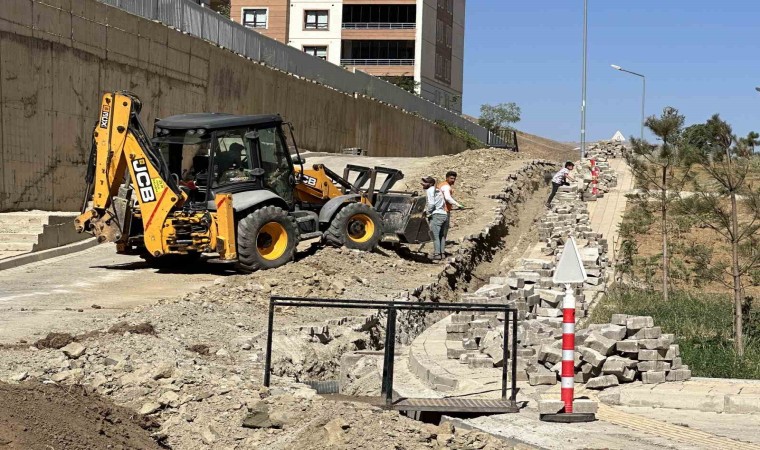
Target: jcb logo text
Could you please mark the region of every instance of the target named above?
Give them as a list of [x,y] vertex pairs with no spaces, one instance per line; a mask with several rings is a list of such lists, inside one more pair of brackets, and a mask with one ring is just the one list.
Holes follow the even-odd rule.
[[144,158],[140,159],[136,159],[132,161],[132,165],[134,172],[137,185],[142,203],[154,202],[156,198],[155,194]]

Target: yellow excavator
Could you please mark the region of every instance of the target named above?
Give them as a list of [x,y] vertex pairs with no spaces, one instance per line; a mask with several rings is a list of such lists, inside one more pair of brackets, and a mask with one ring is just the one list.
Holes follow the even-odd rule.
[[[424,215],[425,197],[412,193],[391,191],[393,184],[404,176],[395,169],[347,166],[342,177],[320,164],[306,170],[293,135],[292,126],[276,115],[237,115],[218,113],[188,113],[156,120],[151,138],[140,120],[141,102],[133,93],[118,91],[103,94],[86,173],[86,190],[81,214],[75,220],[76,231],[92,233],[101,242],[115,242],[118,253],[140,255],[150,261],[175,263],[179,257],[184,263],[205,253],[235,264],[244,272],[278,267],[293,260],[299,240],[319,238],[328,243],[370,251],[383,239],[412,244],[430,240]],[[291,156],[283,126],[288,126],[295,155]],[[386,177],[377,189],[378,175]]]

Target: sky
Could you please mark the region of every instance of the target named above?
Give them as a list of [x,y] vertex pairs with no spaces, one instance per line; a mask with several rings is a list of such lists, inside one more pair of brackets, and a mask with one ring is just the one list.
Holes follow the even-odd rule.
[[[611,69],[611,63],[646,76],[646,116],[659,115],[666,106],[676,107],[686,118],[686,124],[701,123],[717,112],[731,124],[735,133],[742,137],[750,130],[760,130],[760,94],[754,88],[760,85],[760,0],[588,0],[588,61],[586,139],[592,141],[610,138],[618,129],[627,137],[640,135],[642,84],[641,78]],[[522,120],[515,126],[520,130],[565,142],[580,142],[582,57],[583,0],[468,0],[466,9],[463,113],[479,116],[480,105],[486,103],[516,102],[522,110]],[[652,142],[653,136],[645,131],[645,137]]]

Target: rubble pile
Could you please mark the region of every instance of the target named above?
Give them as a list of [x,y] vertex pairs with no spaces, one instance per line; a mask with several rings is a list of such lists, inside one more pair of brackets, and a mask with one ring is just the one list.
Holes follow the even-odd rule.
[[625,147],[622,142],[614,141],[598,141],[600,142],[590,143],[586,150],[586,154],[588,159],[596,158],[598,160],[605,161],[609,158],[622,158]]
[[[577,199],[577,186],[562,186],[552,207],[538,223],[539,253],[551,259],[521,259],[517,266],[504,276],[491,278],[489,282],[473,293],[462,294],[461,302],[503,304],[518,310],[517,347],[515,356],[503,349],[504,314],[453,314],[446,328],[447,358],[458,360],[472,368],[499,367],[516,357],[517,381],[529,381],[531,385],[556,384],[561,370],[562,348],[562,300],[565,295],[565,286],[553,283],[554,268],[567,240],[574,236],[587,277],[583,285],[572,287],[576,302],[576,320],[586,317],[591,303],[604,292],[608,245],[606,239],[592,231],[585,203]],[[576,381],[594,389],[602,389],[635,380],[651,383],[686,380],[692,375],[689,368],[682,363],[678,347],[672,334],[663,334],[650,317],[631,317],[615,314],[611,323],[591,326],[577,332],[575,358]]]
[[[473,293],[462,294],[461,302],[506,304],[518,311],[518,320],[522,321],[518,329],[518,340],[522,348],[518,350],[518,356],[524,356],[523,365],[518,371],[520,379],[527,379],[529,366],[538,366],[537,347],[561,337],[562,316],[561,303],[564,293],[564,287],[553,282],[554,267],[568,236],[574,236],[583,264],[588,276],[584,285],[575,287],[576,318],[586,317],[591,301],[604,291],[608,248],[606,239],[591,231],[588,214],[584,203],[574,199],[572,194],[574,187],[563,187],[556,198],[560,199],[538,224],[539,238],[544,242],[540,252],[552,260],[536,259],[521,259],[517,266],[502,277],[491,277],[490,282]],[[503,314],[455,314],[447,328],[447,356],[474,367],[486,367],[501,366],[504,360],[502,347]]]

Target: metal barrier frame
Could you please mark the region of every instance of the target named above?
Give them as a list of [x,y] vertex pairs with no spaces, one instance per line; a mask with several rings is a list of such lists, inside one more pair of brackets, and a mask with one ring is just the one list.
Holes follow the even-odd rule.
[[[269,306],[266,351],[264,373],[264,386],[269,387],[271,379],[271,362],[273,338],[274,318],[276,306],[313,307],[328,308],[363,309],[375,309],[386,310],[387,314],[385,345],[381,395],[385,395],[385,405],[390,408],[393,404],[393,371],[395,350],[397,313],[399,310],[416,311],[491,312],[505,312],[503,335],[504,362],[502,366],[502,378],[501,397],[503,401],[507,401],[507,348],[511,357],[511,380],[509,401],[511,406],[516,408],[516,401],[517,389],[516,383],[517,373],[516,361],[517,343],[517,309],[510,308],[506,305],[473,303],[440,303],[343,299],[309,298],[278,296],[271,296]],[[511,350],[509,346],[509,327],[511,321],[512,327]]]

